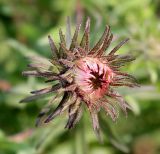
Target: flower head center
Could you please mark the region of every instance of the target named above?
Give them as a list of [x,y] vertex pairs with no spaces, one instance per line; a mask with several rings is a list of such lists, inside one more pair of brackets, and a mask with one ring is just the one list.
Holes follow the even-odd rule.
[[99,74],[99,72],[93,72],[95,71],[91,72],[91,73],[94,77],[89,78],[93,87],[93,89],[95,89],[102,88],[102,87],[105,82],[105,80],[103,78],[104,74],[102,73],[103,74]]
[[75,77],[75,81],[79,88],[79,90],[87,95],[92,99],[97,99],[101,97],[105,94],[108,89],[109,83],[111,82],[113,74],[112,70],[104,63],[99,60],[98,58],[89,57],[85,57],[76,61]]

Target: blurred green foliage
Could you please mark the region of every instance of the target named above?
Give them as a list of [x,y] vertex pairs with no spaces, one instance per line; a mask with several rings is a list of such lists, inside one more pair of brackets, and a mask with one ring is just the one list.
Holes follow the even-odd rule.
[[[159,0],[136,0],[132,1],[124,0],[111,0],[113,1],[99,0],[96,1],[90,0],[0,0],[0,154],[72,154],[119,154],[123,153],[146,154],[160,154],[160,59],[160,4]],[[130,52],[138,57],[135,61],[123,69],[134,75],[142,86],[137,89],[129,89],[123,88],[118,90],[124,95],[126,99],[133,108],[133,112],[129,111],[127,119],[122,113],[117,122],[113,123],[110,118],[102,113],[101,118],[101,125],[103,132],[104,144],[100,144],[93,133],[88,113],[84,112],[83,118],[74,130],[67,131],[63,128],[66,121],[65,116],[62,115],[50,124],[35,128],[34,123],[38,113],[47,100],[39,100],[30,104],[19,104],[19,100],[28,95],[30,91],[43,86],[44,81],[33,78],[26,78],[21,76],[21,72],[25,69],[28,63],[26,57],[28,55],[40,54],[49,57],[51,55],[46,35],[51,34],[58,45],[58,30],[60,27],[65,31],[65,24],[67,16],[72,17],[73,29],[77,20],[85,20],[88,15],[91,19],[91,44],[93,45],[103,31],[106,24],[110,24],[115,37],[114,45],[120,40],[126,37],[130,37],[130,42],[119,51],[123,53]]]

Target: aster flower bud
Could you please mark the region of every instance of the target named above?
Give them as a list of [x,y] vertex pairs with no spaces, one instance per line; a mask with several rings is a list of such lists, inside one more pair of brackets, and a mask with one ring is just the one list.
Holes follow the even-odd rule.
[[[138,86],[134,77],[126,73],[120,71],[120,67],[124,65],[129,62],[133,61],[135,58],[128,54],[126,55],[119,55],[115,52],[130,39],[126,39],[121,42],[106,55],[105,52],[111,44],[113,37],[109,26],[106,26],[104,33],[94,47],[90,48],[89,42],[90,28],[90,20],[88,17],[82,39],[79,43],[78,41],[78,37],[81,24],[77,24],[75,32],[71,41],[69,22],[67,26],[69,29],[67,29],[68,34],[67,41],[61,29],[59,32],[60,38],[60,43],[58,48],[51,37],[52,36],[48,36],[48,38],[52,53],[52,58],[48,60],[48,59],[41,57],[32,57],[32,62],[29,66],[30,70],[22,72],[26,76],[31,76],[42,77],[46,79],[46,82],[50,82],[51,86],[46,88],[30,92],[34,95],[21,100],[21,102],[28,102],[36,99],[45,95],[49,93],[53,93],[56,95],[49,102],[49,106],[43,109],[38,116],[36,125],[38,125],[42,118],[44,123],[48,123],[56,117],[66,111],[68,112],[68,121],[65,127],[69,129],[74,127],[77,122],[78,122],[82,115],[82,104],[85,104],[87,108],[90,113],[94,130],[97,136],[99,136],[99,130],[100,128],[98,118],[98,113],[102,108],[115,121],[118,116],[118,111],[113,102],[117,102],[121,109],[126,113],[128,108],[130,107],[120,94],[114,90],[116,86],[117,87],[122,86],[133,87]],[[61,96],[62,96],[58,106],[53,110],[49,107]],[[53,84],[52,81],[58,81]]]

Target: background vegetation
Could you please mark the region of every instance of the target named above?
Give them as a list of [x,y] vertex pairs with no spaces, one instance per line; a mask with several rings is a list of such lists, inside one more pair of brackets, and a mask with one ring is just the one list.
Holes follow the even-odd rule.
[[[160,60],[160,0],[113,0],[109,1],[105,0],[53,0],[0,0],[0,154],[120,154],[124,153],[145,154],[160,154]],[[29,104],[19,104],[19,100],[28,95],[30,91],[39,87],[43,87],[44,82],[33,78],[22,77],[21,72],[25,69],[28,62],[26,58],[27,55],[36,53],[48,57],[51,55],[48,44],[47,35],[51,34],[58,45],[58,30],[60,27],[65,30],[66,16],[72,17],[73,29],[77,20],[85,20],[88,15],[91,19],[91,40],[92,44],[97,40],[103,31],[106,24],[111,25],[112,30],[115,35],[115,40],[112,45],[117,43],[124,38],[129,37],[130,39],[129,43],[120,50],[121,53],[130,52],[138,57],[135,61],[123,69],[134,75],[142,86],[137,89],[131,89],[125,88],[119,89],[120,93],[124,95],[125,98],[133,108],[133,112],[129,111],[127,119],[121,112],[117,122],[114,124],[108,116],[102,116],[101,121],[101,125],[103,132],[104,144],[100,144],[97,140],[92,130],[91,123],[87,112],[85,111],[82,119],[75,129],[68,131],[63,129],[66,121],[65,116],[58,117],[50,124],[35,128],[35,120],[38,113],[47,100],[43,99],[37,101]]]

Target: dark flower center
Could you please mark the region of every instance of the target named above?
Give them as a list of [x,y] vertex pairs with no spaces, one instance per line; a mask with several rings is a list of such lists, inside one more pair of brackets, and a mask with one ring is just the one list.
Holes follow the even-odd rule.
[[91,73],[94,77],[89,78],[92,83],[93,88],[95,89],[102,88],[103,84],[105,81],[103,80],[104,72],[103,73],[99,75],[99,72],[91,72]]

